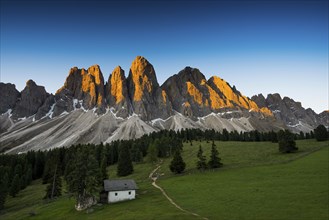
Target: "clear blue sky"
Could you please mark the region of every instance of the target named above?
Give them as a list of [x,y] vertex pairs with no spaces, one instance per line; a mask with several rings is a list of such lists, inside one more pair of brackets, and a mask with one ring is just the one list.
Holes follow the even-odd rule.
[[244,94],[250,97],[261,92],[265,95],[276,92],[302,102],[305,108],[311,107],[318,113],[328,108],[328,1],[188,1],[118,1],[53,1],[31,1],[1,0],[1,81],[14,83],[19,90],[23,89],[27,80],[32,79],[38,84],[45,86],[47,91],[53,93],[63,85],[70,68],[74,66],[87,68],[94,64],[99,64],[106,80],[116,65],[121,65],[128,76],[130,64],[137,55],[143,55],[154,65],[160,85],[170,76],[178,72],[186,66],[198,67],[208,78],[213,75],[217,75],[234,85]]

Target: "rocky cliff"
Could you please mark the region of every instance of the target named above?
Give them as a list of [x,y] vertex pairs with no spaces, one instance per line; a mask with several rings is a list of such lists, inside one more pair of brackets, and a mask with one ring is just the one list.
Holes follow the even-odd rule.
[[301,103],[297,102],[292,99],[288,97],[281,98],[280,94],[268,94],[266,98],[261,94],[253,96],[252,99],[261,107],[266,107],[270,109],[273,113],[276,119],[283,122],[289,129],[295,132],[303,131],[305,132],[309,132],[314,129],[317,125],[321,124],[328,125],[328,121],[326,121],[326,114],[319,115],[315,113],[312,109],[308,108],[308,109],[303,108]]
[[144,134],[164,129],[178,130],[188,128],[192,128],[236,131],[240,132],[253,130],[266,131],[285,129],[289,129],[295,132],[308,132],[314,129],[317,125],[322,124],[328,127],[328,110],[318,115],[311,109],[304,109],[301,104],[288,97],[281,98],[280,94],[270,94],[266,98],[261,94],[249,98],[245,96],[233,86],[218,76],[214,76],[207,80],[203,74],[196,68],[187,67],[169,78],[160,86],[157,79],[154,67],[145,57],[138,56],[132,63],[127,79],[124,70],[119,66],[114,69],[105,84],[101,68],[96,64],[87,69],[75,67],[71,68],[63,86],[57,91],[55,95],[47,93],[44,87],[38,85],[32,80],[27,81],[26,86],[20,93],[13,84],[0,83],[0,151],[16,152],[51,148],[70,145],[78,143],[93,143],[108,142],[119,139],[137,138]]
[[132,105],[133,111],[138,115],[144,120],[150,120],[156,118],[160,118],[164,119],[169,117],[172,113],[172,108],[165,91],[162,90],[158,84],[154,68],[144,57],[138,56],[132,63],[129,74],[128,79],[127,77],[129,95]]

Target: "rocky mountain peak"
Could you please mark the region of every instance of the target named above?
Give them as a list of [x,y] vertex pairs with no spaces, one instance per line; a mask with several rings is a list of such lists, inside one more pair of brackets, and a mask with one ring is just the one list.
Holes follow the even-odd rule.
[[6,112],[10,109],[13,109],[15,106],[17,101],[20,96],[20,94],[18,90],[16,88],[14,84],[8,83],[4,83],[0,82],[0,114],[2,114]]
[[29,79],[26,83],[26,87],[36,87],[37,86],[35,82],[31,79]]
[[99,65],[96,64],[91,66],[88,69],[88,73],[89,73],[93,76],[94,76],[95,79],[95,83],[98,85],[104,85],[104,80],[103,75],[99,66]]
[[193,68],[188,66],[186,67],[178,73],[178,77],[184,82],[188,82],[188,81],[193,83],[202,84],[202,82],[206,80],[205,76],[201,73],[199,69],[195,68]]
[[262,95],[264,94],[257,94],[259,95],[255,95],[250,98],[254,101],[255,101],[260,108],[267,107],[266,100],[264,96]]
[[117,66],[112,72],[109,77],[106,87],[107,101],[109,106],[114,108],[116,112],[117,116],[123,117],[127,117],[131,112],[131,107],[129,98],[128,93],[127,81],[126,79],[124,70],[119,66]]
[[143,57],[138,55],[132,63],[129,74],[128,79],[129,82],[130,80],[131,96],[132,94],[131,99],[134,101],[141,101],[142,97],[143,97],[144,93],[154,93],[156,88],[160,87],[159,86],[153,66]]
[[138,56],[132,63],[130,70],[129,75],[127,79],[128,85],[129,96],[132,103],[133,111],[141,116],[143,120],[148,120],[156,118],[166,118],[170,116],[172,112],[171,105],[164,97],[166,97],[162,90],[159,86],[153,66],[144,57]]
[[33,80],[28,80],[25,87],[21,93],[20,101],[19,99],[18,102],[17,102],[13,111],[13,117],[16,118],[20,118],[25,117],[36,114],[41,106],[44,104],[46,100],[49,95],[46,91],[44,87],[42,86],[37,85]]
[[127,88],[125,74],[123,69],[119,66],[117,66],[109,77],[108,82],[111,86],[110,93],[113,97],[115,100],[113,101],[117,104],[121,102],[126,98],[127,94]]
[[97,65],[93,65],[86,70],[85,68],[80,69],[76,67],[71,68],[65,82],[63,87],[55,93],[59,96],[64,96],[68,93],[72,94],[73,98],[80,100],[83,100],[83,106],[88,109],[92,108],[96,106],[103,108],[105,104],[104,85],[104,80],[103,75],[99,66]]

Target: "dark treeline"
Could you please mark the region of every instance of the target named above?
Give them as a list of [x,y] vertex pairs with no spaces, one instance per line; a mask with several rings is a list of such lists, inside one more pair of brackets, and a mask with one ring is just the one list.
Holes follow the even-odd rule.
[[[66,181],[67,191],[76,196],[78,202],[85,194],[90,195],[97,192],[102,186],[103,179],[108,178],[107,167],[114,164],[118,164],[116,173],[110,170],[110,176],[125,176],[133,173],[133,162],[137,163],[148,162],[156,162],[157,158],[164,158],[178,155],[177,150],[182,150],[183,146],[183,142],[202,141],[212,141],[216,140],[225,141],[265,141],[278,142],[278,135],[275,131],[267,132],[252,131],[246,132],[239,132],[235,131],[229,132],[225,129],[221,132],[213,130],[187,129],[179,131],[167,130],[163,130],[145,135],[138,139],[116,141],[105,144],[80,144],[72,146],[53,149],[46,151],[30,151],[26,153],[18,154],[0,154],[0,210],[4,207],[5,200],[8,195],[15,197],[19,191],[25,188],[30,184],[32,180],[41,179],[43,184],[48,184],[45,198],[51,199],[61,195],[62,180]],[[304,133],[294,134],[294,139],[306,139],[315,137],[314,132]]]

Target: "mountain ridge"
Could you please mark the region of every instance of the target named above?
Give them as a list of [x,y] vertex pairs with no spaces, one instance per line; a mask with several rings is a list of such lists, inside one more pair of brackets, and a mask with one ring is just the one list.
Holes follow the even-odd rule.
[[21,92],[17,91],[14,84],[0,83],[0,89],[2,96],[0,100],[0,140],[3,145],[0,150],[7,149],[13,152],[24,151],[31,149],[43,149],[42,144],[46,144],[48,149],[53,147],[68,146],[69,144],[90,142],[94,143],[107,142],[118,139],[127,139],[139,137],[143,134],[163,129],[172,129],[177,130],[187,128],[214,129],[220,131],[224,129],[242,131],[258,130],[265,131],[284,129],[289,129],[295,132],[308,132],[314,129],[317,125],[322,124],[328,127],[328,112],[317,114],[311,109],[304,109],[301,104],[288,97],[281,98],[280,94],[269,94],[266,98],[261,94],[249,98],[245,96],[233,86],[218,76],[214,76],[207,79],[197,68],[187,67],[170,77],[160,86],[157,80],[155,69],[149,61],[141,56],[137,56],[131,65],[128,77],[125,76],[125,72],[119,65],[114,69],[106,82],[99,65],[93,65],[87,69],[75,67],[71,68],[63,86],[54,94],[48,94],[43,86],[38,86],[34,81],[29,80]]

